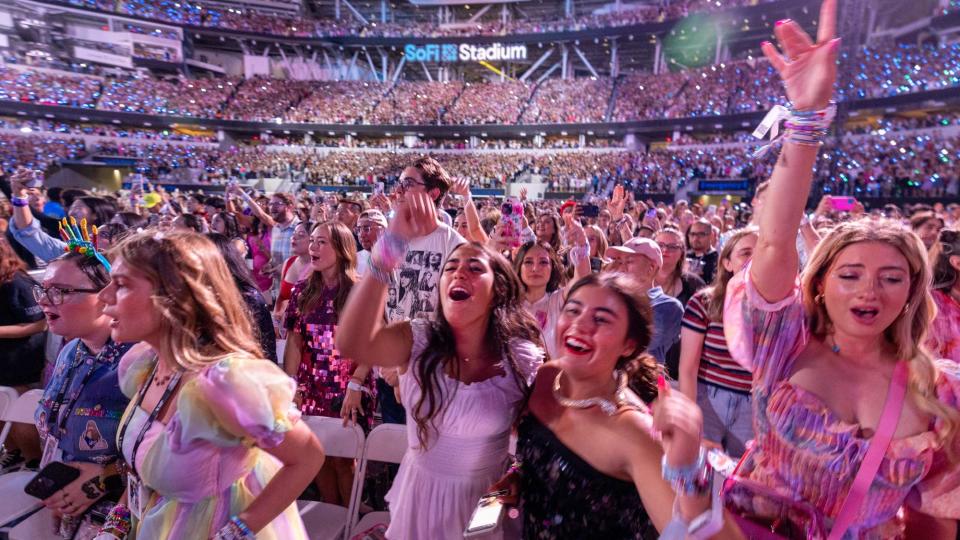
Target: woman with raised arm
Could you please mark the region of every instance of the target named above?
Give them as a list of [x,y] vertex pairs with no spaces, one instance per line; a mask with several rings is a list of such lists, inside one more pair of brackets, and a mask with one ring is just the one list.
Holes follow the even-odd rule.
[[215,245],[203,236],[192,232],[146,233],[130,236],[114,249],[115,257],[110,283],[100,294],[115,342],[141,341],[121,359],[119,370],[120,388],[132,400],[118,427],[117,441],[128,476],[127,504],[113,508],[105,527],[143,539],[307,539],[294,501],[322,466],[324,454],[320,443],[303,422],[293,402],[296,383],[275,364],[262,358],[244,304],[231,273]]
[[960,450],[958,442],[960,384],[956,364],[935,363],[921,345],[933,314],[925,247],[914,234],[895,227],[866,221],[843,223],[826,235],[813,253],[798,285],[796,235],[809,192],[820,143],[830,123],[839,39],[834,39],[837,0],[824,0],[815,44],[794,21],[779,21],[774,29],[783,54],[770,43],[763,43],[764,53],[782,77],[792,105],[781,152],[759,219],[759,237],[752,263],[730,283],[724,320],[727,340],[734,358],[752,369],[755,443],[742,462],[724,499],[743,527],[795,537],[868,538],[954,539],[960,511],[960,469],[953,460]]
[[442,266],[439,284],[440,302],[435,323],[423,319],[384,325],[382,321],[390,273],[402,261],[408,240],[429,233],[437,224],[436,207],[428,194],[409,192],[397,207],[396,216],[373,250],[368,275],[354,287],[339,323],[352,331],[337,333],[336,344],[342,354],[362,363],[400,369],[400,390],[407,413],[409,447],[387,499],[392,513],[387,539],[460,539],[480,496],[505,470],[510,430],[528,394],[528,388],[543,355],[539,328],[522,307],[521,284],[505,259],[479,243],[462,244],[452,251]]

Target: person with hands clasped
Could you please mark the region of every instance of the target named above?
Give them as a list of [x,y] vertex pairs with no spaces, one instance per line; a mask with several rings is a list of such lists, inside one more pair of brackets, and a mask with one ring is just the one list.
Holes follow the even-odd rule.
[[[508,472],[490,491],[508,490],[502,502],[519,505],[523,515],[523,539],[609,538],[614,539],[656,539],[660,530],[665,532],[664,538],[737,538],[734,527],[724,522],[722,506],[711,495],[712,471],[699,444],[702,419],[697,406],[682,394],[669,389],[654,362],[645,352],[651,338],[651,307],[644,290],[626,276],[614,274],[592,274],[572,285],[556,328],[560,356],[539,368],[530,399],[518,426],[517,459]],[[643,403],[655,399],[652,410]]]
[[511,427],[527,396],[527,390],[543,354],[539,328],[522,307],[521,285],[506,259],[479,243],[463,244],[452,251],[442,264],[438,289],[439,303],[435,321],[420,319],[383,324],[381,315],[386,303],[392,274],[405,258],[411,239],[424,236],[437,227],[436,206],[429,194],[421,192],[406,193],[389,228],[374,247],[368,275],[355,286],[339,321],[352,331],[337,334],[336,344],[341,353],[361,362],[399,370],[399,385],[406,409],[409,446],[387,498],[392,518],[386,535],[390,540],[461,539],[472,511],[488,486],[500,476],[506,461]]
[[916,235],[895,225],[862,221],[841,224],[825,235],[809,259],[798,285],[796,238],[820,146],[832,119],[839,41],[835,36],[837,0],[823,1],[816,43],[793,21],[778,21],[775,31],[781,50],[766,42],[762,50],[783,79],[791,105],[779,157],[759,217],[759,235],[751,263],[729,283],[723,320],[731,356],[753,372],[752,401],[756,439],[725,487],[724,501],[745,533],[794,538],[865,539],[883,538],[954,539],[960,511],[960,476],[956,458],[960,451],[960,374],[955,363],[933,361],[921,344],[934,312],[929,290],[931,281],[924,245]]

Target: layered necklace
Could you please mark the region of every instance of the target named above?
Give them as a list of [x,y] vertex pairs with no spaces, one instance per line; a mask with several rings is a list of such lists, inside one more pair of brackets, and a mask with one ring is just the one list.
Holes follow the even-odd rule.
[[615,392],[613,401],[602,397],[593,397],[582,399],[573,399],[565,397],[561,395],[561,379],[564,372],[560,370],[554,380],[553,387],[553,397],[563,406],[569,408],[586,409],[595,406],[600,407],[603,412],[609,416],[611,416],[617,412],[622,404],[627,401],[626,388],[627,388],[628,376],[626,372],[621,370],[615,370],[612,376],[617,382],[617,388]]

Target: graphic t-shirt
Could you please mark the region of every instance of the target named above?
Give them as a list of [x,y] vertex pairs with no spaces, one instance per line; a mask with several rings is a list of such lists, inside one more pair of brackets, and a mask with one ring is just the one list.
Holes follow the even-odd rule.
[[428,235],[414,239],[410,243],[405,259],[393,273],[388,293],[386,312],[389,323],[413,319],[434,319],[439,303],[439,281],[443,263],[451,252],[459,245],[465,242],[462,236],[446,224],[440,223],[437,229]]

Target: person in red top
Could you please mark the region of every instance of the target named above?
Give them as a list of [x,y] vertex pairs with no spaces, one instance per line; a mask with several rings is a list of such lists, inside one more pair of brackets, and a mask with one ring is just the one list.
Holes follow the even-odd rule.
[[747,443],[753,436],[750,395],[752,380],[751,373],[743,369],[730,355],[725,337],[722,317],[725,294],[728,282],[750,259],[758,238],[756,229],[746,228],[734,232],[723,247],[716,277],[713,285],[695,294],[688,303],[682,320],[679,383],[681,392],[697,402],[703,413],[704,441],[722,447],[729,455],[738,457],[744,453]]

